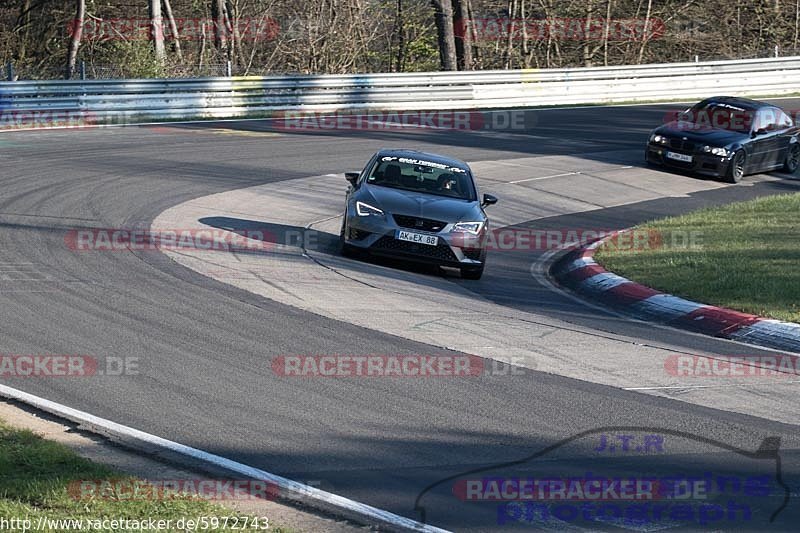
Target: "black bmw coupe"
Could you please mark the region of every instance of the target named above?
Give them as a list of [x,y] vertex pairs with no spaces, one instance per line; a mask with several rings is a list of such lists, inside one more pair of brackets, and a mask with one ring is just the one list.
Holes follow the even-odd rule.
[[800,165],[800,129],[790,115],[782,109],[768,103],[741,98],[722,96],[706,99],[681,113],[651,133],[646,150],[646,162],[698,173],[721,177],[730,183],[736,183],[746,174],[782,169],[789,173],[795,173]]

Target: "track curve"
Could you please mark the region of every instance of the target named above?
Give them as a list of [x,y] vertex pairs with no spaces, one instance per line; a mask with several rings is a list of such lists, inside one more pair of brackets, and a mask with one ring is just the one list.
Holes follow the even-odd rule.
[[[532,131],[510,134],[404,132],[366,135],[352,132],[326,136],[270,134],[269,124],[256,122],[75,131],[21,132],[3,137],[3,191],[0,203],[1,260],[9,273],[1,280],[3,353],[81,353],[104,357],[139,357],[140,375],[58,379],[10,379],[9,385],[127,425],[302,481],[318,481],[321,487],[416,519],[415,497],[424,487],[469,465],[484,465],[526,456],[532,450],[588,428],[613,425],[650,426],[653,422],[752,450],[767,436],[782,436],[786,473],[798,479],[797,426],[529,370],[522,375],[443,380],[285,380],[271,373],[270,358],[281,354],[338,353],[430,353],[431,345],[313,314],[198,274],[155,252],[76,252],[65,246],[65,234],[77,228],[148,227],[159,214],[183,202],[236,189],[356,169],[370,152],[387,143],[449,153],[470,161],[504,161],[533,156],[583,156],[614,163],[639,146],[648,128],[662,118],[665,106],[542,111]],[[523,254],[495,255],[486,279],[477,284],[444,280],[495,304],[672,350],[730,354],[755,351],[720,340],[690,337],[612,318],[531,282],[530,267],[537,258]],[[532,215],[517,223],[569,227],[628,225],[648,217],[756,195],[798,190],[797,181],[759,176],[751,187],[719,187],[711,183],[708,193],[673,191],[660,198],[619,205],[613,201],[595,202],[593,209],[558,214],[547,204],[524,206]],[[492,529],[492,513],[467,516],[455,509],[436,515],[436,524],[457,529]],[[792,394],[793,384],[772,385],[771,395]],[[616,128],[621,134],[608,140],[603,132]]]

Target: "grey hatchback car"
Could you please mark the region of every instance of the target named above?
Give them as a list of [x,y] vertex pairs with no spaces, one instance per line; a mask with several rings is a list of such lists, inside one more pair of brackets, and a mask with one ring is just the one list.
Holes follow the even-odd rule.
[[340,235],[342,255],[351,256],[359,252],[394,257],[459,269],[462,277],[468,279],[479,279],[483,274],[486,258],[486,242],[490,224],[483,208],[498,202],[494,196],[485,193],[479,201],[479,192],[470,168],[463,161],[439,155],[409,150],[382,150],[374,154],[361,172],[349,172],[344,175],[351,184],[347,191],[346,204]]

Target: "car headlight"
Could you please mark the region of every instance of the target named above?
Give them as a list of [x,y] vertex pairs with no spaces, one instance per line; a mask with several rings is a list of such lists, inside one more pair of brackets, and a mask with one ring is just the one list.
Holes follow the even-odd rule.
[[454,232],[469,233],[475,235],[479,234],[483,226],[483,222],[478,221],[474,222],[460,222],[455,224],[451,231]]
[[724,157],[726,157],[731,154],[726,148],[720,147],[716,147],[704,146],[703,149],[704,152],[710,153],[713,155]]
[[357,201],[356,204],[356,209],[358,216],[383,216],[385,212],[375,207],[370,205],[363,202]]
[[668,138],[664,136],[656,134],[652,134],[650,138],[651,143],[662,144],[667,144],[668,142]]

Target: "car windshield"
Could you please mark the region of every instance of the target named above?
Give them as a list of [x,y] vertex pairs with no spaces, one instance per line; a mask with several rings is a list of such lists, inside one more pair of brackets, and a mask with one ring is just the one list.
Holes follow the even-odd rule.
[[688,129],[720,129],[734,132],[749,133],[753,122],[754,114],[753,110],[719,102],[708,102],[689,109],[679,116],[679,126]]
[[376,185],[466,200],[475,200],[475,193],[471,178],[467,170],[463,168],[425,160],[387,156],[381,158],[375,166],[365,182],[371,185]]

